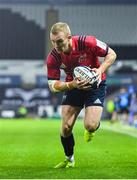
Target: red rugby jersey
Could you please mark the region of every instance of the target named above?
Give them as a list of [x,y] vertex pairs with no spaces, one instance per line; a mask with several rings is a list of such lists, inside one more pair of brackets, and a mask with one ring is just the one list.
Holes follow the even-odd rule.
[[[104,57],[106,56],[108,51],[108,47],[105,43],[100,41],[93,36],[72,36],[72,50],[69,55],[62,53],[58,53],[55,48],[50,52],[46,59],[45,63],[47,63],[47,75],[49,80],[59,80],[60,78],[60,70],[62,69],[65,71],[66,75],[66,81],[72,81],[73,79],[73,71],[76,66],[88,66],[91,68],[98,68],[100,65],[98,58],[99,57]],[[106,76],[104,72],[102,75],[102,80],[106,79]]]

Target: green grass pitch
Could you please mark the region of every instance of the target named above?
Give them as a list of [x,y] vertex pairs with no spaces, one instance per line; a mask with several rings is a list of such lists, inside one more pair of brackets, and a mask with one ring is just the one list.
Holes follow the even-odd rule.
[[103,129],[100,129],[97,131],[93,141],[89,143],[84,142],[83,137],[84,130],[83,126],[82,121],[77,121],[74,128],[75,142],[76,144],[75,149],[75,153],[76,167],[71,169],[54,169],[53,167],[59,162],[64,159],[64,155],[62,147],[60,143],[59,133],[60,129],[60,120],[0,120],[0,179],[68,179],[137,179],[137,138]]

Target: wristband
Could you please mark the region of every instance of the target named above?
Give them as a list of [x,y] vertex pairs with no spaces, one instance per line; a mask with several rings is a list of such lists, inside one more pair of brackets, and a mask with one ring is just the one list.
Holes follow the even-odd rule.
[[75,88],[72,80],[71,82],[67,82],[66,84],[68,89],[70,90],[74,88]]

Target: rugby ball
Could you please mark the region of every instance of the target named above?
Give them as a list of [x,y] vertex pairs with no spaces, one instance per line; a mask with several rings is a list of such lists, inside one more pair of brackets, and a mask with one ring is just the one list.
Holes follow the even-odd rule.
[[97,80],[97,78],[95,77],[97,77],[95,72],[89,67],[85,66],[78,66],[74,68],[74,77],[79,77],[81,81],[82,80],[88,80],[89,82],[90,85],[91,83],[91,87],[97,87],[98,83],[99,85],[99,80]]

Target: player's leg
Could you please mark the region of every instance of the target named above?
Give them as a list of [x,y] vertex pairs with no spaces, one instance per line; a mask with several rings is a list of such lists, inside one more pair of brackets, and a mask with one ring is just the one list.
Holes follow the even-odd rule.
[[84,102],[83,93],[81,90],[75,89],[74,90],[68,91],[65,92],[63,96],[62,105],[62,118],[61,135],[61,142],[64,149],[65,154],[66,158],[63,165],[61,164],[63,163],[58,164],[56,167],[56,168],[60,168],[61,166],[62,165],[63,167],[70,166],[70,167],[74,165],[74,145],[75,144],[73,135],[72,130],[77,117],[79,113],[83,106]]
[[95,132],[99,127],[100,125],[100,121],[103,109],[101,106],[88,106],[87,108],[86,106],[85,113],[84,124],[86,131],[85,129],[84,137],[85,141],[89,142],[90,141],[91,141],[94,136]]
[[62,118],[61,135],[61,142],[64,149],[64,152],[66,157],[64,161],[56,165],[55,168],[65,168],[74,167],[75,163],[74,158],[74,146],[75,144],[73,135],[72,130],[77,117],[81,109],[81,107],[75,107],[68,105],[63,105],[62,108]]
[[77,117],[81,109],[80,107],[75,107],[68,105],[63,105],[62,108],[62,118],[61,135],[61,140],[64,150],[66,157],[71,159],[73,155],[74,151],[74,144],[75,144],[73,135],[72,130]]
[[86,92],[85,99],[85,114],[84,123],[85,129],[86,129],[84,134],[84,138],[87,142],[91,140],[93,138],[94,134],[95,131],[99,128],[100,124],[101,115],[102,115],[104,99],[106,91],[106,86],[105,81],[102,81],[97,89],[92,89]]

